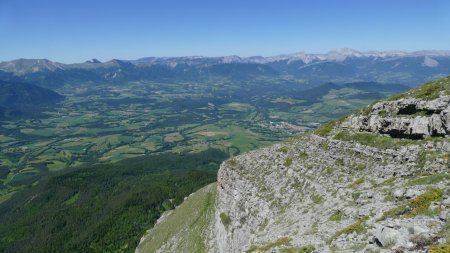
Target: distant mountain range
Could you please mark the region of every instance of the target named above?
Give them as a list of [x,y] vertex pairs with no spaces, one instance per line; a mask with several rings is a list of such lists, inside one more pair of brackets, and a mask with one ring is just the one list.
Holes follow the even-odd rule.
[[301,79],[305,83],[314,85],[329,82],[341,83],[359,81],[374,81],[386,83],[397,83],[413,86],[423,82],[450,74],[450,51],[421,51],[413,52],[391,51],[374,51],[362,52],[345,48],[331,51],[325,54],[308,54],[303,52],[269,57],[254,56],[250,57],[229,56],[219,57],[148,57],[135,60],[113,60],[105,62],[101,62],[95,59],[82,63],[66,64],[55,62],[45,59],[21,59],[0,63],[0,79],[32,81],[46,87],[55,88],[66,84],[74,85],[80,82],[90,82],[94,83],[148,80],[161,81],[159,80],[178,81],[201,80],[202,78],[221,77],[239,79],[254,78],[258,76]]

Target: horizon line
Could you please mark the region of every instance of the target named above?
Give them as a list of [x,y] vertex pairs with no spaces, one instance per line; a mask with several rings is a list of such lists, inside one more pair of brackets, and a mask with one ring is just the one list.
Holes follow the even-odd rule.
[[[345,54],[345,51],[356,53],[365,54],[383,53],[400,54],[411,54],[420,53],[424,54],[429,53],[442,53],[450,55],[450,49],[432,49],[410,50],[393,49],[391,50],[357,50],[352,48],[346,47],[336,48],[329,50],[326,52],[314,53],[310,53],[306,51],[300,51],[289,53],[285,53],[263,56],[264,55],[259,55],[241,56],[237,54],[221,55],[210,56],[206,55],[189,55],[167,56],[146,56],[138,58],[132,59],[124,59],[114,58],[107,60],[99,61],[102,63],[108,62],[116,60],[121,61],[127,61],[131,62],[149,58],[163,59],[180,58],[214,58],[233,57],[237,57],[241,59],[246,59],[259,57],[266,58],[285,56],[305,55],[314,56],[322,56],[327,55],[333,53],[341,54],[341,55]],[[14,61],[23,60],[44,60],[49,61],[54,63],[67,64],[65,65],[86,63],[89,61],[96,60],[99,58],[95,57],[86,60],[83,62],[71,62],[69,63],[56,60],[52,60],[48,58],[28,58],[21,57],[12,59],[0,61],[0,63],[10,62]]]

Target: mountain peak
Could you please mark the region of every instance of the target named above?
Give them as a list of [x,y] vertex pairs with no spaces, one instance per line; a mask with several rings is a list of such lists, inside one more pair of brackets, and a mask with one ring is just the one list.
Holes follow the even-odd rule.
[[350,55],[360,55],[361,53],[361,52],[354,49],[348,48],[336,48],[338,49],[334,49],[328,52],[328,54],[333,54]]
[[84,62],[87,63],[102,63],[102,62],[95,58],[92,59]]
[[334,50],[333,50],[326,54],[326,58],[329,60],[342,61],[346,59],[348,57],[361,57],[363,54],[360,52],[353,49],[347,48],[339,48]]
[[232,55],[230,56],[226,56],[222,57],[222,63],[232,63],[241,62],[242,60],[242,58],[236,55]]
[[19,75],[44,71],[54,71],[58,69],[64,69],[64,64],[53,62],[47,59],[27,59],[21,58],[16,60],[5,62],[0,63],[0,70],[9,72],[13,72]]

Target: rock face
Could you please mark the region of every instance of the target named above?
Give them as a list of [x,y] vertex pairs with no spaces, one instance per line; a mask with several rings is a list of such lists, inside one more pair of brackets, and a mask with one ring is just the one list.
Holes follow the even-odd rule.
[[425,86],[426,90],[415,89],[396,100],[380,102],[342,120],[328,124],[319,129],[288,140],[282,143],[234,157],[221,165],[218,175],[216,203],[206,233],[208,237],[204,252],[427,252],[440,248],[449,253],[450,164],[449,159],[450,148],[449,125],[450,77]]
[[368,115],[357,115],[351,116],[342,124],[342,128],[348,130],[356,131],[377,132],[383,134],[388,134],[394,137],[415,138],[420,138],[426,136],[448,136],[450,133],[450,110],[449,108],[450,96],[443,96],[430,101],[426,101],[412,98],[403,99],[392,101],[385,101],[374,104]]
[[218,174],[218,194],[216,208],[216,240],[218,252],[313,252],[366,252],[382,250],[386,252],[425,252],[434,245],[447,243],[448,231],[449,174],[450,128],[450,109],[449,100],[450,80],[449,78],[425,86],[412,91],[395,100],[379,102],[337,123],[326,131],[320,129],[277,145],[238,156],[222,164]]
[[[222,165],[218,175],[218,200],[216,208],[216,227],[218,248],[218,252],[240,252],[270,245],[283,238],[289,238],[288,243],[269,249],[277,252],[284,248],[298,248],[312,245],[320,252],[363,252],[385,248],[397,249],[407,251],[415,251],[417,245],[414,241],[417,235],[409,232],[411,227],[422,225],[427,228],[427,237],[435,239],[444,228],[445,222],[439,219],[439,211],[432,217],[424,217],[409,209],[410,203],[427,195],[430,187],[436,189],[437,197],[433,199],[441,211],[450,208],[441,201],[449,197],[445,190],[450,182],[447,167],[447,155],[450,150],[449,142],[425,142],[420,145],[409,145],[391,149],[384,149],[366,146],[355,142],[335,140],[311,134],[297,139],[291,142],[252,152],[236,157]],[[433,151],[436,159],[422,162],[423,150]],[[432,186],[428,182],[433,179],[437,181]],[[223,216],[228,217],[228,222],[223,223]],[[397,212],[393,211],[400,207],[404,209]],[[424,173],[430,176],[417,176]]]

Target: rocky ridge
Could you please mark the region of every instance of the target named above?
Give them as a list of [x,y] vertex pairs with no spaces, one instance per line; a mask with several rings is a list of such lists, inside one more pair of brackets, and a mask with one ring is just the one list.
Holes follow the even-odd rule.
[[[218,173],[217,192],[215,211],[210,213],[209,225],[201,240],[205,252],[449,252],[450,248],[450,192],[449,155],[450,151],[449,124],[450,77],[422,86],[388,100],[375,103],[350,116],[327,124],[316,130],[288,140],[283,143],[237,156],[223,163]],[[170,244],[183,245],[183,239],[170,240]],[[166,252],[166,245],[153,252]],[[155,236],[149,233],[143,242]],[[158,226],[165,226],[163,221]]]
[[413,58],[418,57],[424,60],[421,65],[432,68],[439,66],[439,62],[433,58],[446,57],[450,57],[450,51],[446,50],[428,50],[411,52],[397,51],[369,51],[363,52],[348,48],[338,48],[325,53],[311,53],[301,52],[264,57],[260,56],[241,57],[236,55],[217,57],[196,56],[174,57],[146,57],[135,60],[120,60],[114,59],[103,63],[96,59],[89,60],[82,63],[65,64],[51,61],[47,59],[20,59],[9,61],[0,62],[0,71],[13,72],[18,75],[22,75],[28,73],[33,73],[41,71],[53,71],[65,69],[87,69],[101,67],[107,67],[111,65],[117,65],[117,62],[127,63],[140,66],[160,64],[172,67],[179,65],[207,65],[223,63],[244,63],[263,64],[274,63],[283,61],[292,62],[300,61],[306,64],[321,62],[341,62],[347,59],[356,59],[365,58],[387,60],[394,60],[400,58]]

